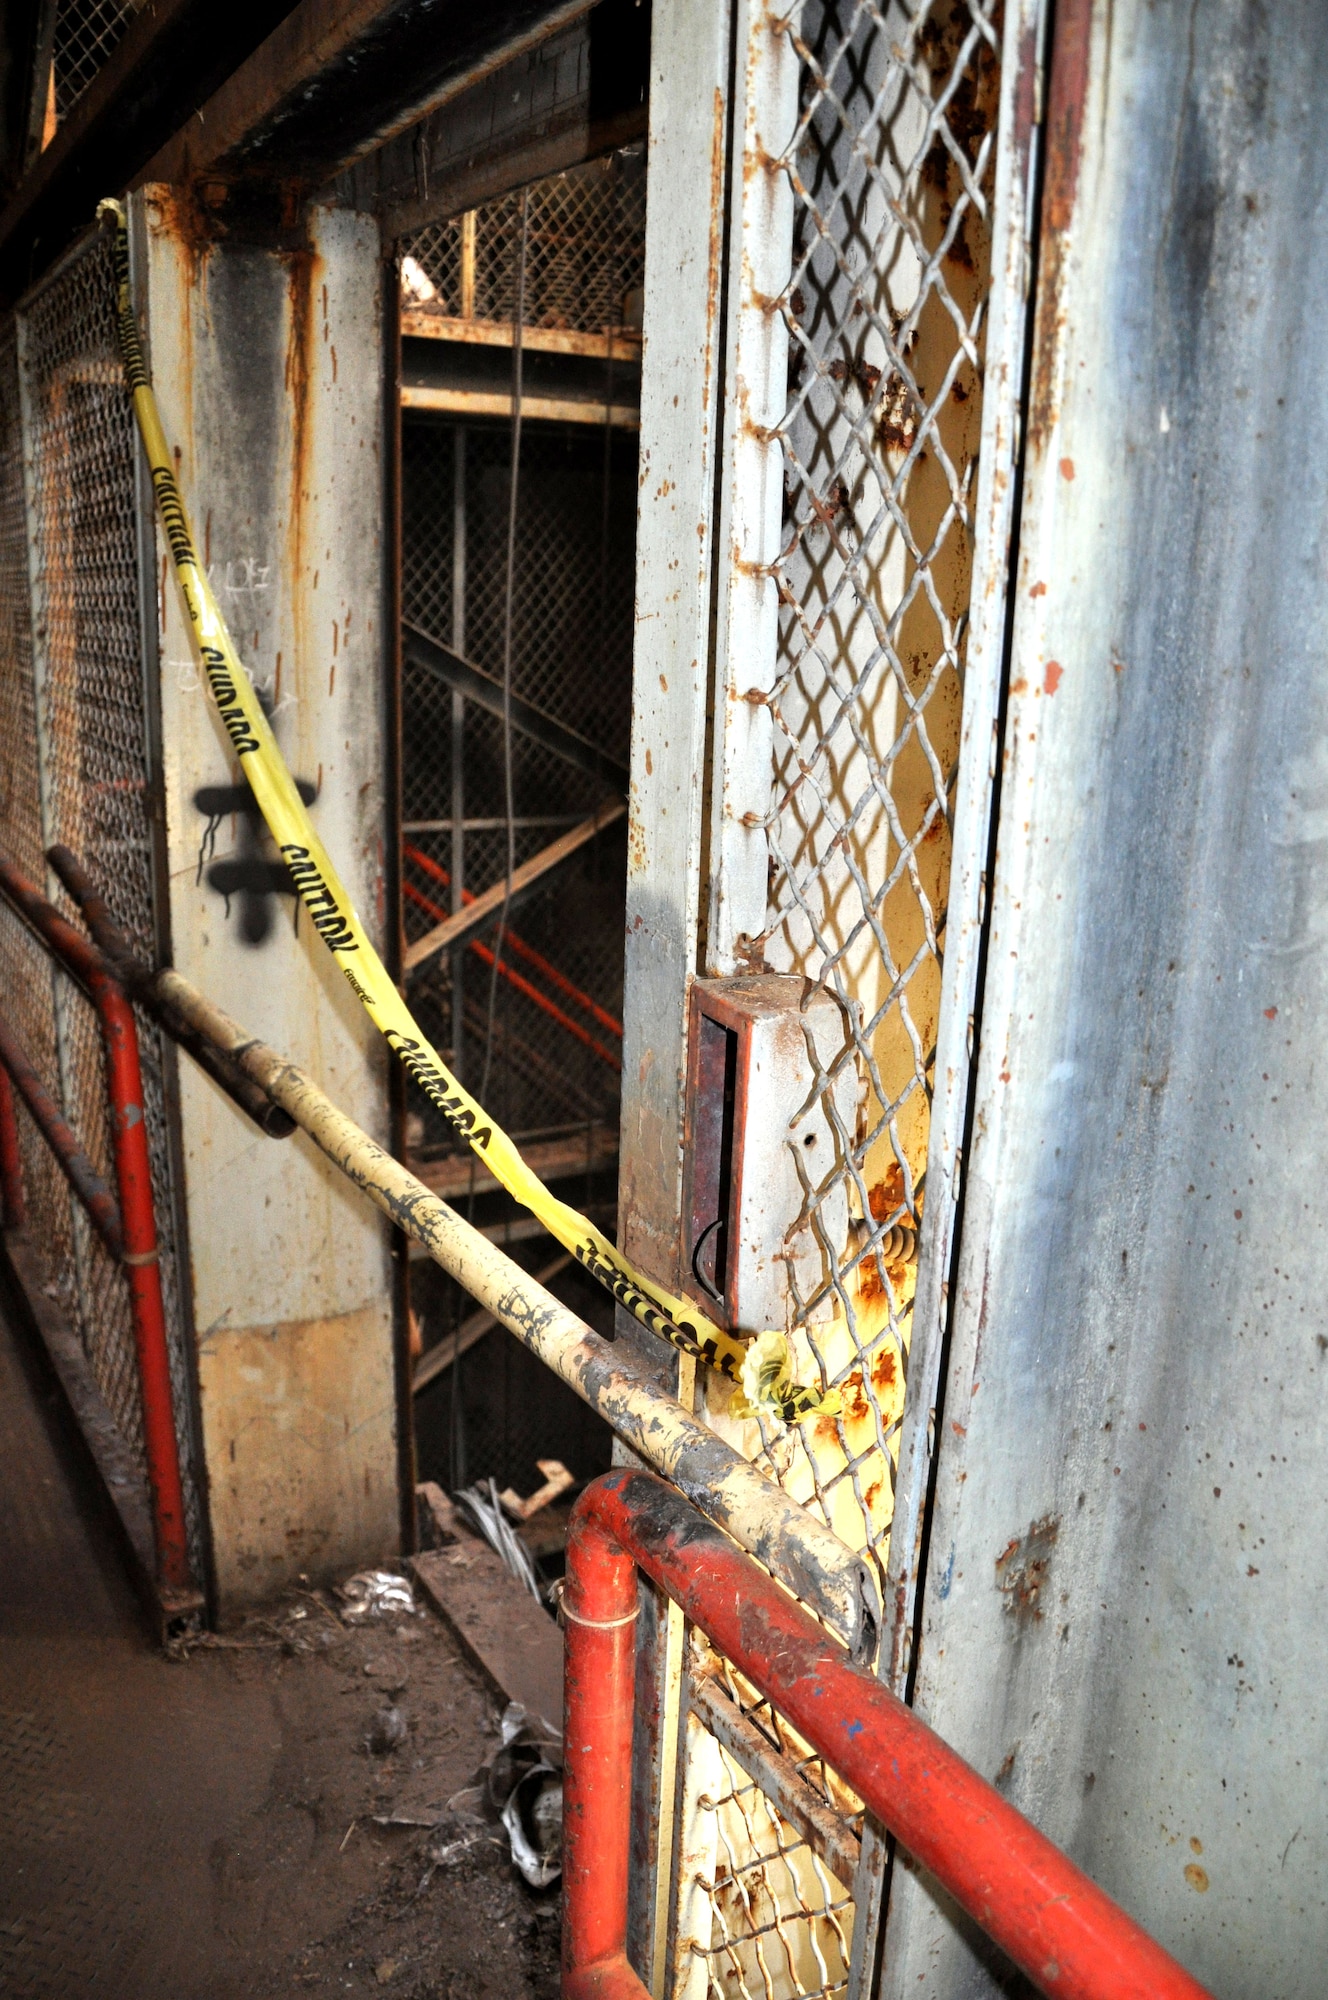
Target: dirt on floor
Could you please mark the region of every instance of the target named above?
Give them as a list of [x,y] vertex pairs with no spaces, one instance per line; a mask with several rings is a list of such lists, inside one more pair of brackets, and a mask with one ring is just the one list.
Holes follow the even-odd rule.
[[432,1611],[348,1629],[331,1593],[297,1592],[262,1619],[166,1657],[147,1639],[104,1525],[72,1475],[48,1393],[0,1333],[0,1993],[44,1999],[253,2000],[299,1991],[394,1995],[406,2000],[552,2000],[557,1991],[558,1885],[532,1892],[514,1869],[503,1828],[472,1799],[447,1812],[498,1749],[501,1704]]
[[[265,1940],[249,1984],[236,1984],[235,1994],[274,1995],[291,1990],[394,1993],[402,2000],[557,2000],[560,1885],[534,1893],[514,1869],[503,1825],[472,1791],[499,1745],[501,1700],[486,1688],[438,1619],[426,1610],[413,1618],[347,1631],[319,1597],[311,1595],[188,1660],[184,1673],[219,1672],[269,1705],[279,1742],[262,1801],[212,1845],[208,1863],[218,1890],[218,1921],[233,1938]],[[388,1747],[403,1725],[406,1740]]]

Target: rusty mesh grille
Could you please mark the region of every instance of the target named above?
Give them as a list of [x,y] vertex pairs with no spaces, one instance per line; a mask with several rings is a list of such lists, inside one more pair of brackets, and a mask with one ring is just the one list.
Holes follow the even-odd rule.
[[[156,958],[149,728],[140,621],[134,429],[115,347],[111,245],[105,235],[97,237],[19,312],[18,341],[27,478],[28,548],[36,738],[41,772],[41,842],[64,842],[89,865],[123,930],[143,957]],[[137,1369],[125,1279],[75,1206],[70,1207],[72,1254],[56,1258],[53,1278],[70,1310],[102,1392],[126,1440],[142,1447]],[[192,1531],[198,1527],[188,1434],[189,1391],[176,1251],[163,1040],[141,1013],[138,1024],[175,1405]],[[95,1012],[70,979],[56,977],[55,1025],[60,1098],[66,1115],[99,1170],[114,1180],[101,1036]],[[52,881],[47,890],[77,922],[73,907]]]
[[[617,152],[533,184],[526,190],[528,235],[525,320],[532,327],[590,332],[637,324],[644,267],[645,177],[638,154]],[[431,307],[449,316],[507,323],[514,317],[516,248],[521,227],[519,191],[473,211],[473,267],[467,270],[466,225],[460,216],[428,227],[403,240],[403,249],[420,264],[438,293]]]
[[57,118],[63,122],[118,45],[142,0],[58,0],[53,51],[54,83]]
[[769,1464],[850,1542],[884,1559],[892,1510],[892,1456],[902,1411],[916,1238],[923,1210],[969,595],[998,82],[997,0],[916,8],[808,6],[793,30],[803,86],[796,130],[779,158],[794,192],[793,260],[780,305],[789,340],[789,397],[780,430],[785,468],[784,525],[775,574],[779,605],[770,804],[765,820],[769,890],[764,933],[747,947],[771,971],[800,973],[836,999],[845,1030],[836,1053],[812,1053],[815,1088],[836,1141],[836,1163],[819,1183],[805,1171],[801,1225],[815,1239],[817,1278],[791,1301],[810,1367],[844,1389],[844,1416],[762,1441]]
[[[940,0],[913,5],[814,0],[755,33],[784,35],[797,65],[797,101],[756,108],[764,170],[784,178],[791,226],[784,246],[759,245],[758,267],[787,273],[776,301],[788,353],[787,398],[776,431],[783,458],[783,513],[772,574],[778,605],[773,662],[742,662],[768,717],[769,770],[743,773],[764,810],[742,817],[764,834],[766,903],[762,929],[732,941],[735,970],[803,975],[809,996],[830,994],[843,1029],[807,1037],[813,1092],[833,1138],[833,1161],[819,1174],[795,1145],[803,1202],[793,1233],[811,1253],[788,1261],[799,1375],[841,1388],[843,1413],[793,1430],[751,1421],[733,1429],[744,1450],[885,1573],[929,1137],[971,572],[999,80],[1000,0]],[[848,1955],[770,1957],[788,1925],[826,1937],[820,1878],[793,1869],[768,1909],[717,1882],[690,1954],[675,1953],[676,1992],[781,1996],[846,1991]],[[712,1761],[721,1753],[692,1718],[692,1739]],[[833,1920],[851,1938],[854,1910],[838,1903]]]
[[[716,1993],[734,2000],[771,2000],[784,1995],[820,2000],[844,1993],[850,1961],[853,1917],[852,1882],[842,1881],[705,1726],[696,1712],[689,1710],[678,1916],[675,1932],[673,1993],[700,2000]],[[699,1670],[716,1676],[723,1692],[822,1801],[844,1817],[855,1834],[860,1833],[861,1809],[824,1763],[734,1669],[703,1646],[696,1655]]]
[[[23,475],[23,448],[14,322],[10,318],[0,330],[0,850],[32,880],[40,882],[45,874]],[[50,961],[6,903],[0,902],[0,1009],[52,1095],[60,1099],[53,975]],[[15,1092],[27,1212],[27,1229],[70,1315],[76,1317],[72,1222],[69,1193],[46,1145]]]

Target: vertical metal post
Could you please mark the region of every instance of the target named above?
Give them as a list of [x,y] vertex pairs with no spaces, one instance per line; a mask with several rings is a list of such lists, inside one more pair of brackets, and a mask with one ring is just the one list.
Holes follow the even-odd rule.
[[[454,436],[452,572],[452,648],[459,656],[466,657],[467,508],[466,503],[466,429],[458,424]],[[451,698],[451,862],[450,907],[453,915],[462,908],[465,888],[464,696],[454,689]],[[464,974],[465,946],[454,948],[450,956],[452,1052],[454,1073],[463,1076],[464,1020]],[[471,222],[472,268],[473,273],[473,213],[464,220]]]
[[[672,0],[652,21],[648,169],[651,185],[680,194],[647,204],[630,823],[628,851],[619,1239],[639,1266],[670,1286],[677,1285],[688,979],[698,970],[705,767],[710,698],[711,569],[722,330],[724,244],[732,54],[730,9],[707,0]],[[642,1621],[640,1644],[651,1647],[656,1713],[642,1719],[637,1752],[629,1949],[657,2000],[665,1990],[676,1840],[685,1621],[676,1604],[662,1600],[658,1617]],[[696,1373],[620,1318],[621,1338],[647,1358],[690,1409]]]
[[93,990],[103,1030],[123,1239],[123,1263],[131,1297],[139,1373],[144,1449],[152,1498],[159,1581],[164,1593],[190,1594],[192,1585],[154,1207],[137,1030],[132,1006],[112,980],[97,978]]
[[475,294],[476,247],[476,211],[472,210],[463,214],[461,224],[460,317],[471,320],[474,316]]
[[732,231],[727,326],[725,429],[719,524],[713,770],[706,955],[708,972],[723,976],[743,969],[742,946],[762,934],[766,919],[768,847],[766,831],[774,780],[773,725],[768,701],[777,673],[777,599],[774,569],[782,534],[784,458],[779,428],[788,398],[788,329],[777,303],[788,285],[793,245],[793,190],[781,160],[798,118],[799,60],[791,37],[772,22],[764,0],[740,0],[734,34],[744,59],[735,66],[734,142],[729,195]]

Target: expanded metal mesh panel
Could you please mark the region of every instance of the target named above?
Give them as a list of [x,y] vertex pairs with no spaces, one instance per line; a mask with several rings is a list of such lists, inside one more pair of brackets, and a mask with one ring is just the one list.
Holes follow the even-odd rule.
[[[627,763],[630,710],[630,655],[633,595],[635,439],[614,434],[606,451],[602,432],[526,423],[522,436],[512,628],[512,691],[584,735],[621,766]],[[405,618],[448,645],[453,643],[453,588],[455,429],[451,424],[412,422],[404,431],[403,600]],[[507,528],[510,491],[510,437],[505,425],[467,425],[464,448],[464,653],[495,681],[503,674]],[[592,806],[602,794],[588,775],[580,791]],[[479,796],[492,800],[491,784]]]
[[[844,1389],[843,1417],[763,1440],[767,1462],[850,1542],[885,1558],[892,1510],[893,1461],[903,1403],[914,1268],[903,1254],[922,1214],[957,762],[980,414],[999,56],[997,0],[948,0],[934,6],[809,4],[787,29],[801,68],[799,118],[779,161],[794,195],[793,259],[780,304],[789,337],[789,400],[779,429],[785,465],[785,521],[775,575],[780,608],[776,676],[769,702],[775,742],[767,837],[769,887],[765,931],[750,947],[772,971],[801,973],[838,1000],[845,1033],[832,1059],[813,1054],[815,1089],[836,1139],[836,1165],[820,1182],[803,1172],[802,1218],[820,1253],[817,1281],[791,1302],[805,1334],[803,1366]],[[851,1127],[843,1116],[845,1070],[855,1079],[859,1114]]]
[[[636,323],[639,293],[644,277],[645,164],[639,153],[621,151],[533,184],[527,190],[527,253],[524,320],[532,327],[593,332]],[[403,240],[403,249],[420,264],[438,292],[433,308],[455,318],[464,314],[483,321],[509,322],[514,318],[517,250],[521,227],[521,192],[515,192],[474,211],[474,271],[465,273],[464,226],[460,216],[428,227]]]
[[[150,761],[139,605],[135,442],[132,413],[116,354],[111,245],[105,235],[95,240],[19,313],[19,348],[28,472],[29,571],[33,609],[37,739],[42,763],[42,843],[63,842],[88,863],[121,927],[143,957],[156,957]],[[139,1446],[141,1429],[137,1368],[125,1279],[75,1208],[72,1214],[73,1257],[58,1272],[99,1385],[126,1439]],[[177,1420],[192,1528],[197,1533],[196,1495],[189,1479],[189,1394],[175,1241],[163,1040],[153,1024],[140,1014],[138,1026]],[[55,989],[60,1091],[65,1112],[100,1172],[114,1178],[101,1034],[95,1012],[69,980],[60,975]]]
[[[23,476],[23,450],[14,326],[11,319],[0,330],[0,850],[30,878],[40,882],[44,874],[43,846]],[[0,902],[0,1010],[57,1102],[60,1096],[53,975],[48,958],[7,904]],[[28,1231],[71,1314],[76,1310],[72,1223],[68,1190],[45,1143],[16,1093]]]
[[64,120],[118,45],[142,0],[57,0],[53,61],[57,118]]
[[[827,1865],[693,1712],[687,1716],[687,1768],[679,1853],[678,1915],[673,1940],[672,2000],[780,2000],[791,1995],[827,2000],[847,1992],[853,1916],[851,1885],[838,1881]],[[775,1749],[781,1749],[831,1804],[839,1804],[818,1761],[801,1757],[768,1706],[742,1698],[748,1693],[729,1677],[728,1688]]]
[[[775,430],[783,455],[783,516],[772,574],[778,603],[774,662],[740,661],[768,714],[770,753],[766,810],[743,821],[765,831],[766,908],[760,931],[733,941],[742,968],[797,975],[836,1000],[841,1035],[807,1037],[813,1092],[833,1136],[833,1162],[820,1170],[795,1146],[803,1205],[790,1236],[815,1250],[788,1265],[799,1375],[841,1388],[843,1412],[794,1429],[749,1422],[738,1433],[747,1452],[885,1573],[929,1136],[969,600],[998,96],[999,0],[809,0],[791,14],[757,20],[754,36],[778,36],[796,67],[797,95],[758,107],[760,169],[785,180],[789,237],[734,258],[743,275],[785,258],[776,300],[788,347],[787,401]],[[797,1955],[788,1935],[825,1935],[824,1891],[818,1872],[788,1868],[762,1877],[768,1903],[734,1893],[721,1876],[692,1930],[707,1933],[707,1992],[788,1996],[841,1990],[848,1957]],[[753,75],[776,77],[781,66],[753,47]],[[845,1896],[833,1919],[850,1938],[856,1914]]]

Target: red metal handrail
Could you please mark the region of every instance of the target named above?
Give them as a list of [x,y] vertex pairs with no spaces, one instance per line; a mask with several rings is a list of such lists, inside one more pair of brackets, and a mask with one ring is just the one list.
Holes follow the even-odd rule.
[[166,1322],[161,1286],[137,1026],[132,1006],[95,946],[72,926],[12,864],[0,857],[0,888],[59,962],[83,986],[98,1013],[105,1053],[122,1245],[120,1256],[128,1284],[138,1365],[145,1455],[152,1505],[159,1585],[165,1595],[192,1593],[183,1492],[174,1419]]
[[852,1665],[845,1650],[763,1570],[652,1473],[617,1470],[588,1486],[573,1512],[567,1548],[565,1695],[563,2000],[645,2000],[646,1990],[625,1957],[637,1567],[644,1571],[861,1797],[869,1810],[1045,1994],[1060,2000],[1212,2000],[1200,1985],[1060,1851],[872,1675]]

